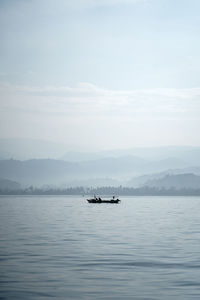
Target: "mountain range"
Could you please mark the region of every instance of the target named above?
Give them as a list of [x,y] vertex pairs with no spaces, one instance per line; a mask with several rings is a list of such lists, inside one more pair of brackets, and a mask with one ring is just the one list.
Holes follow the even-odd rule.
[[[0,160],[0,178],[16,181],[23,185],[34,185],[41,186],[47,184],[63,186],[64,185],[69,185],[73,186],[78,185],[85,185],[89,186],[94,185],[112,185],[114,186],[122,184],[128,186],[140,186],[151,180],[159,179],[169,174],[174,175],[186,173],[190,172],[198,175],[200,172],[200,168],[196,167],[195,168],[189,167],[183,162],[177,159],[170,159],[158,161],[150,161],[138,158],[134,156],[125,156],[127,157],[110,158],[81,162],[72,162],[50,159],[37,159],[24,161],[14,160]],[[180,166],[185,166],[185,168],[177,168]]]
[[69,148],[68,144],[64,142],[60,143],[49,141],[33,139],[24,139],[17,138],[13,139],[0,139],[0,160],[11,159],[20,160],[41,159],[45,159],[47,158],[52,159],[63,160],[73,162],[82,162],[86,161],[103,159],[108,158],[114,158],[134,156],[144,160],[153,161],[157,161],[172,158],[178,159],[188,164],[188,166],[195,166],[200,164],[200,147],[186,146],[173,146],[151,147],[137,147],[129,149],[121,149],[102,151],[98,151],[94,152],[90,151],[75,151]]
[[[3,180],[10,180],[23,186],[31,185],[40,186],[47,185],[64,187],[69,186],[121,186],[140,187],[146,185],[159,187],[163,185],[166,187],[174,183],[169,180],[174,181],[175,186],[179,186],[179,180],[185,181],[185,184],[192,186],[189,182],[192,182],[192,175],[196,176],[200,175],[200,147],[160,147],[125,149],[95,152],[85,152],[69,151],[68,147],[64,144],[59,144],[47,141],[24,139],[0,139],[0,177]],[[198,178],[194,177],[194,186],[198,186]],[[180,174],[186,174],[185,177]]]
[[200,187],[200,176],[199,176],[192,174],[182,174],[172,175],[168,174],[161,178],[157,179],[153,179],[146,182],[145,185],[149,187],[161,188],[170,189],[170,188],[183,189],[187,188],[194,189],[199,189]]

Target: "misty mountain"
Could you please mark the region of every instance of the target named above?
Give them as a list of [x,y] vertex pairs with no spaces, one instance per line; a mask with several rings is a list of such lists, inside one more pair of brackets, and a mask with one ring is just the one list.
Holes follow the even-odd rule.
[[10,191],[19,190],[21,187],[21,185],[17,182],[6,179],[0,179],[0,190],[3,191],[9,190]]
[[70,151],[61,157],[59,158],[62,160],[73,162],[82,162],[86,161],[102,159],[103,157],[104,156],[100,153],[94,153],[80,152]]
[[[60,143],[35,139],[0,139],[0,159],[4,160],[7,159],[25,160],[34,159],[44,159],[48,158],[51,159],[64,160],[70,162],[83,162],[93,160],[97,160],[109,158],[131,157],[138,157],[149,162],[162,161],[172,158],[178,159],[185,162],[185,166],[177,165],[177,168],[181,167],[180,168],[188,166],[196,166],[200,165],[200,147],[178,146],[149,147],[137,147],[130,149],[120,149],[103,151],[91,152],[85,152],[71,151],[66,142]],[[166,161],[166,166],[163,166],[164,168],[168,166]]]
[[151,180],[159,179],[165,177],[163,176],[169,175],[168,171],[166,171],[164,172],[157,173],[151,174],[147,174],[139,176],[134,177],[124,182],[123,185],[127,187],[132,187],[136,188],[141,187],[148,184],[146,183],[149,182]]
[[183,168],[189,165],[183,161],[179,159],[174,158],[170,158],[158,161],[150,161],[134,156],[123,156],[121,157],[110,157],[97,160],[88,161],[84,162],[79,162],[83,169],[95,174],[102,174],[106,175],[109,174],[121,178],[125,176],[129,176],[129,178],[131,174],[137,174],[135,175],[141,174],[145,172],[147,173],[152,172],[158,172],[172,168]]
[[8,178],[8,179],[17,181],[24,184],[38,184],[40,185],[46,183],[59,183],[72,178],[74,174],[81,174],[81,166],[75,163],[68,162],[49,159],[37,159],[25,161],[20,161],[10,159],[12,160],[6,160],[0,161],[0,177]]
[[144,159],[149,160],[155,161],[158,160],[164,160],[170,158],[178,158],[188,163],[188,165],[200,165],[200,147],[184,146],[163,146],[161,147],[136,147],[132,149],[116,150],[109,151],[108,150],[107,155],[112,156],[116,156],[114,157],[129,155],[138,156]]
[[65,144],[52,142],[48,141],[33,139],[21,139],[17,138],[15,139],[0,139],[0,159],[15,159],[24,160],[31,159],[48,158],[52,158],[54,159],[63,155],[66,151],[67,147]]
[[68,152],[60,158],[69,161],[84,161],[102,159],[110,157],[116,158],[123,157],[134,156],[149,161],[162,161],[170,159],[168,158],[172,158],[178,159],[185,162],[189,166],[194,165],[200,165],[200,147],[182,146],[165,146],[161,147],[136,147],[132,149],[123,149],[95,152],[91,153],[81,152]]
[[146,163],[145,170],[143,171],[148,172],[159,172],[165,170],[177,168],[184,168],[188,167],[188,163],[184,161],[179,158],[171,157],[165,159],[152,161],[147,164]]
[[19,182],[23,184],[32,184],[36,185],[51,184],[68,184],[78,182],[92,182],[104,179],[105,184],[108,177],[107,186],[113,180],[120,182],[124,182],[125,179],[130,178],[137,175],[141,175],[145,173],[148,175],[154,172],[160,172],[168,170],[172,168],[183,167],[188,164],[180,160],[173,158],[154,162],[146,160],[133,156],[124,156],[126,157],[113,158],[113,157],[96,160],[93,160],[81,162],[72,162],[50,159],[36,159],[24,161],[14,160],[4,160],[0,161],[0,177]]
[[110,186],[115,187],[120,186],[122,182],[119,180],[114,179],[110,178],[95,178],[91,177],[93,178],[81,179],[77,179],[72,181],[68,181],[67,184],[61,185],[63,188],[67,186],[74,187],[80,186],[83,187],[94,187]]
[[186,188],[199,189],[200,187],[200,176],[199,176],[192,174],[179,174],[177,175],[167,175],[162,178],[150,180],[145,183],[145,186],[159,188],[163,188],[168,189],[172,188],[181,189]]
[[148,184],[146,183],[152,180],[159,179],[160,179],[168,175],[190,174],[199,175],[200,175],[200,167],[188,167],[186,168],[182,168],[168,169],[162,172],[146,174],[138,176],[132,177],[132,178],[128,180],[123,182],[124,187],[125,186],[132,187],[140,187]]
[[134,173],[138,171],[140,169],[145,167],[145,166],[148,162],[145,160],[138,157],[132,156],[124,156],[122,157],[118,157],[116,158],[112,157],[102,158],[102,159],[83,162],[81,162],[82,167],[86,170],[95,174],[102,174],[106,175],[107,174],[111,174],[115,176],[120,177],[125,174]]
[[188,168],[176,169],[177,168],[169,170],[167,173],[170,174],[181,174],[192,173],[196,175],[200,175],[200,167],[186,167]]

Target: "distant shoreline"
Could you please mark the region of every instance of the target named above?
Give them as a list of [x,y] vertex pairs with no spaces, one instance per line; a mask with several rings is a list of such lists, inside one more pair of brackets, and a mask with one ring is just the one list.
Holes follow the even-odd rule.
[[25,189],[11,190],[0,190],[0,195],[54,195],[85,196],[89,197],[94,194],[99,195],[114,196],[112,195],[123,196],[200,196],[200,189],[187,189],[189,188],[181,189],[177,189],[173,188],[167,189],[162,188],[160,189],[152,187],[146,187],[146,186],[138,188],[133,188],[118,186],[120,187],[102,187],[92,188],[78,187],[74,187],[62,189],[50,188],[49,189],[30,187]]

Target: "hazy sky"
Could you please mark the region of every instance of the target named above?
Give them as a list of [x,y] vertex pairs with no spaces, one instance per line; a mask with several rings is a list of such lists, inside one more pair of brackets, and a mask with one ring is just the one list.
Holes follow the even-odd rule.
[[0,0],[0,138],[10,138],[15,137],[41,139],[67,143],[70,149],[79,150],[95,150],[141,146],[174,145],[200,145],[200,17],[200,0],[56,0]]

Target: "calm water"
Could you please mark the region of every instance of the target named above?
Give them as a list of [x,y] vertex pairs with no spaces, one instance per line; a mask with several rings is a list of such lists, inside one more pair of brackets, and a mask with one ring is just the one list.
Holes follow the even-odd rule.
[[0,197],[0,299],[93,299],[116,299],[124,300],[129,299],[200,299],[200,198],[194,197],[123,197],[120,205],[100,204],[88,204],[83,197],[45,196],[10,196],[8,197]]

